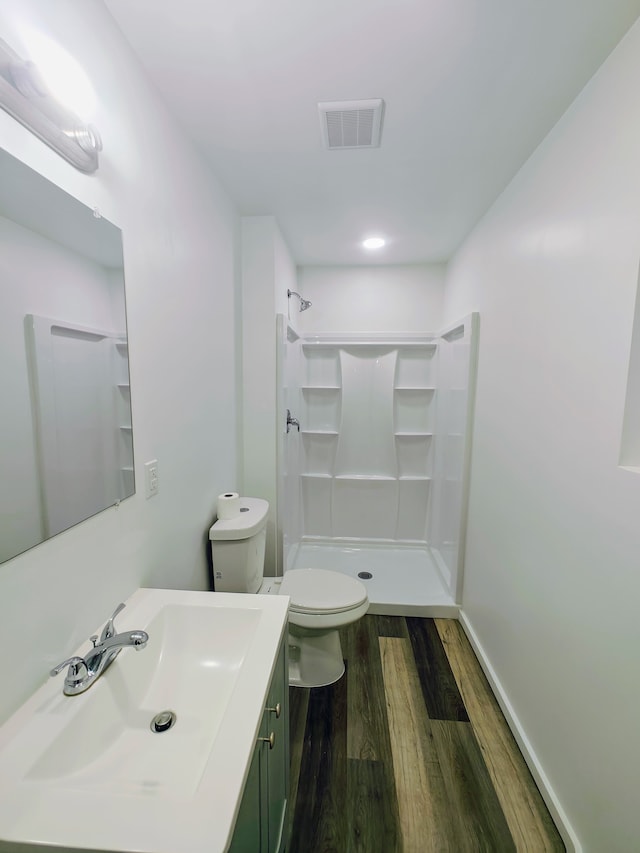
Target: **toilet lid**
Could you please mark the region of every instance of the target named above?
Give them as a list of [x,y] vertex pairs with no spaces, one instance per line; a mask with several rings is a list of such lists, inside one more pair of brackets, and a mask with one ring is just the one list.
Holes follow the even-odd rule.
[[299,569],[286,571],[279,592],[290,597],[290,609],[300,613],[338,613],[356,608],[367,600],[367,590],[361,582],[338,572],[316,569]]

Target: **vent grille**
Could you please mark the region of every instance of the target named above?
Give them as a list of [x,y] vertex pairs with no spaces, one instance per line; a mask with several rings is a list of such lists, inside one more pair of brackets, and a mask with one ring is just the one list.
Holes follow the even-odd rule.
[[382,122],[383,102],[380,98],[371,100],[328,102],[318,103],[324,144],[330,150],[350,148],[366,148],[379,147]]

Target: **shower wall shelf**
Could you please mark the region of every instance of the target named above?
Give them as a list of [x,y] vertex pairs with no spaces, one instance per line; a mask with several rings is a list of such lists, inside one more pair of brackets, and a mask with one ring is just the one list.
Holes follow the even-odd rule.
[[407,481],[414,481],[419,482],[430,481],[433,477],[418,475],[401,475],[396,477],[390,476],[373,474],[369,475],[353,474],[345,474],[333,475],[328,473],[312,472],[303,472],[299,475],[304,478],[327,479],[332,479],[340,481],[346,480],[361,481],[380,481],[384,482]]
[[430,431],[412,430],[400,430],[392,432],[395,439],[427,439],[433,437],[434,433]]
[[416,341],[415,339],[399,340],[386,338],[377,340],[373,338],[362,340],[349,340],[346,337],[339,342],[327,340],[309,340],[302,343],[303,350],[307,349],[328,348],[336,350],[340,349],[364,347],[378,347],[386,349],[395,349],[405,347],[419,349],[436,349],[438,345],[436,341]]
[[119,481],[119,498],[124,498],[134,493],[135,487],[133,457],[133,438],[131,404],[131,395],[129,379],[128,341],[123,333],[114,342],[115,367],[117,380],[116,384],[117,388],[115,404],[117,421],[120,425],[117,449],[120,476]]
[[370,481],[395,481],[400,478],[394,476],[390,476],[378,474],[355,474],[345,473],[343,474],[336,474],[334,477],[335,480]]

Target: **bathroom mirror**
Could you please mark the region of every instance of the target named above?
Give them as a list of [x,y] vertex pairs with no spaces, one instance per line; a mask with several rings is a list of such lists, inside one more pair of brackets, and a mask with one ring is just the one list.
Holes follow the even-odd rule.
[[0,420],[0,561],[7,560],[135,493],[122,239],[118,228],[10,155],[0,149],[0,390],[3,408]]

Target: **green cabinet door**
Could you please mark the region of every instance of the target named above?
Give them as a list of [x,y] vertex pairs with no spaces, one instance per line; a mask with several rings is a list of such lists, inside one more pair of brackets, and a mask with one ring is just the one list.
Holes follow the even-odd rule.
[[237,819],[229,853],[285,853],[287,841],[285,835],[289,780],[289,729],[287,644],[285,635],[277,660],[247,780]]

